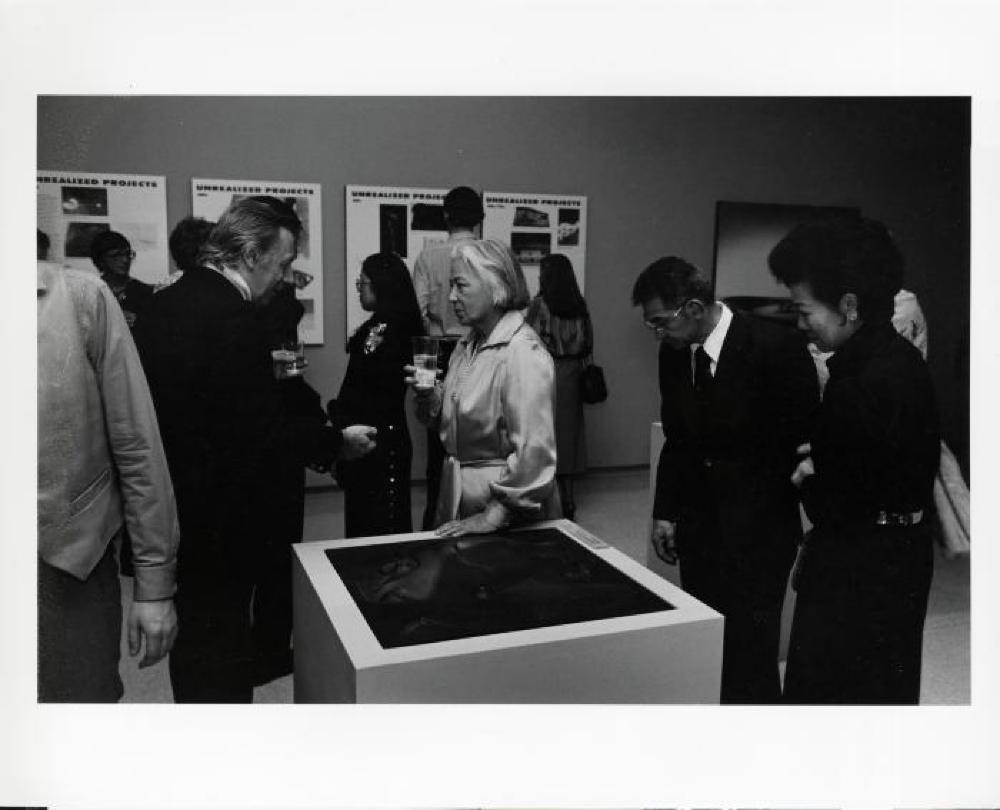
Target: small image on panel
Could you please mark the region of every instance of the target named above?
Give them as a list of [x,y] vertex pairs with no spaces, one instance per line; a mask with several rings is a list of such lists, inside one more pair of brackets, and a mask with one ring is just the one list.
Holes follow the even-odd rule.
[[519,206],[516,208],[513,225],[516,227],[550,227],[549,213],[525,206]]
[[511,247],[519,262],[524,265],[534,265],[539,264],[541,260],[551,252],[551,237],[549,233],[524,233],[516,232],[511,234]]
[[417,203],[413,205],[411,227],[415,231],[443,231],[447,230],[444,219],[444,212],[443,205],[436,205],[425,203]]
[[62,194],[62,210],[65,215],[76,216],[108,216],[108,209],[107,190],[103,188],[68,186],[63,186],[61,190]]
[[383,204],[379,206],[380,242],[380,252],[393,252],[402,257],[407,257],[407,205]]
[[65,257],[70,258],[90,258],[90,246],[97,234],[110,230],[110,225],[106,222],[95,223],[91,222],[70,222],[67,226],[65,241]]
[[579,244],[580,212],[578,209],[559,208],[558,213],[557,244],[561,246],[574,246]]

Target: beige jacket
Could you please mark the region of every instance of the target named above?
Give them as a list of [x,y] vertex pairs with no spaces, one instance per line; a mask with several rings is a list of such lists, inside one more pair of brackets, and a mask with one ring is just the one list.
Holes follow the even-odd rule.
[[424,413],[418,399],[418,417],[427,423],[439,418],[440,434],[446,453],[436,519],[437,526],[456,517],[463,518],[481,511],[489,512],[499,526],[562,517],[555,483],[556,449],[553,418],[554,370],[552,358],[519,311],[505,312],[491,334],[476,347],[471,336],[460,341],[449,363],[449,371],[438,396],[426,398]]
[[110,289],[93,275],[39,261],[37,279],[38,403],[38,553],[42,560],[82,580],[89,575],[124,522],[132,539],[135,573],[135,600],[146,601],[173,596],[179,531],[174,496],[149,390],[126,321]]

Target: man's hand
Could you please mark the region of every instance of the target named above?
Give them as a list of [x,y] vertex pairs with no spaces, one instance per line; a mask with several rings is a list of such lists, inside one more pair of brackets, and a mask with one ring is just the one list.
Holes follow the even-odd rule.
[[791,481],[797,488],[801,487],[807,477],[816,474],[811,456],[811,446],[808,442],[797,447],[796,451],[801,460],[793,473],[791,477]]
[[153,601],[133,601],[130,607],[127,623],[129,652],[132,657],[138,655],[142,646],[142,640],[145,639],[145,649],[144,654],[138,665],[140,669],[153,665],[169,653],[177,634],[177,618],[172,598]]
[[670,565],[677,565],[678,555],[676,543],[676,522],[664,520],[653,519],[651,523],[650,540],[657,556],[666,563]]
[[341,430],[344,442],[339,457],[344,460],[353,460],[364,456],[371,452],[376,446],[374,439],[377,434],[377,429],[371,426],[363,425],[352,425]]

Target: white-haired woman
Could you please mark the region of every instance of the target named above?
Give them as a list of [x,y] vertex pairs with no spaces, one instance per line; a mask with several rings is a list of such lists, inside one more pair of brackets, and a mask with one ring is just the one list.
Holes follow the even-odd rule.
[[521,314],[529,299],[523,272],[507,244],[489,239],[462,243],[453,250],[449,299],[460,322],[470,330],[454,351],[445,380],[427,388],[416,387],[413,366],[406,366],[407,380],[416,390],[418,419],[429,425],[438,424],[446,453],[436,519],[437,533],[443,536],[488,533],[514,524],[561,517],[555,478],[556,456],[553,415],[554,369],[549,353]]

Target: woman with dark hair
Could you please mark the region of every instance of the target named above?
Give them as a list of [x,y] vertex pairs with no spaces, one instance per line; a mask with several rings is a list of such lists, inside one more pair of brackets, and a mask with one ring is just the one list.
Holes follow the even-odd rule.
[[931,381],[922,355],[892,327],[893,299],[902,285],[902,257],[884,225],[854,217],[799,225],[774,248],[768,260],[774,278],[788,287],[798,313],[798,326],[820,350],[834,353],[827,362],[830,376],[807,444],[799,448],[802,459],[793,476],[813,528],[801,551],[794,578],[798,593],[784,685],[784,699],[791,703],[915,704],[919,701],[922,633],[933,569],[932,544],[929,526],[933,484],[939,461],[938,419]]
[[557,452],[557,479],[564,516],[572,520],[575,513],[573,477],[587,471],[583,405],[580,395],[580,379],[587,357],[593,352],[593,330],[585,300],[580,292],[571,261],[564,254],[551,254],[542,259],[540,266],[540,290],[531,302],[526,319],[539,335],[554,360],[556,375],[555,425]]
[[377,448],[365,458],[337,463],[336,476],[345,492],[345,536],[350,537],[373,536],[411,531],[410,494],[410,470],[412,449],[404,408],[405,385],[402,375],[403,366],[411,361],[411,338],[423,332],[422,321],[408,268],[398,254],[382,252],[369,256],[364,261],[356,284],[362,308],[373,315],[353,333],[347,344],[349,363],[338,397],[329,403],[328,410],[335,425],[351,425],[363,416],[365,423],[377,427]]

